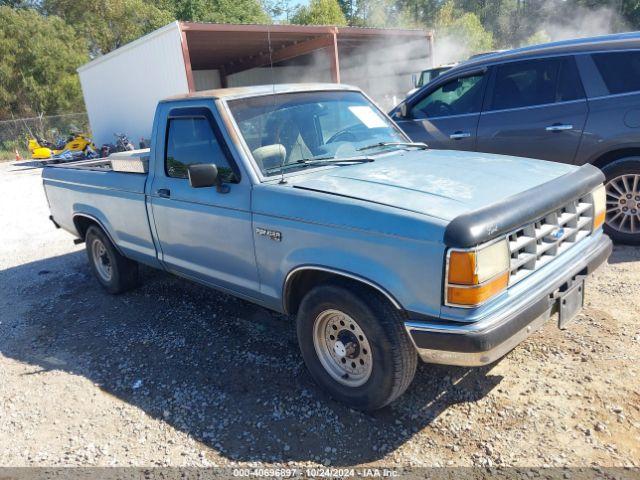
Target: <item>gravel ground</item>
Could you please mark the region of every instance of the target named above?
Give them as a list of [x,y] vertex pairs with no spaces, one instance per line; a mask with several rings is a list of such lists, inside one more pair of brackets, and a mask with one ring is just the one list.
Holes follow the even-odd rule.
[[475,369],[420,365],[414,383],[400,400],[373,415],[353,411],[328,399],[310,379],[298,353],[292,319],[157,271],[145,270],[143,287],[122,296],[108,296],[91,276],[82,245],[75,246],[70,235],[51,226],[38,169],[20,169],[0,163],[0,418],[0,466],[69,466],[73,465],[198,466],[305,465],[360,466],[640,466],[640,249],[620,246],[588,284],[586,308],[569,330],[561,331],[551,322],[497,364]]

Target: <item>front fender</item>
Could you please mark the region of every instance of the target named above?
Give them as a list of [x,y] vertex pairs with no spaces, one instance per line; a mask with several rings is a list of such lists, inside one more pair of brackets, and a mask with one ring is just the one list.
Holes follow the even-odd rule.
[[445,247],[441,242],[418,240],[390,235],[376,234],[359,230],[314,224],[287,219],[255,215],[253,227],[275,230],[281,233],[280,241],[255,233],[255,248],[261,283],[262,293],[281,302],[284,298],[287,279],[296,269],[317,267],[344,274],[363,281],[379,289],[396,304],[403,309],[431,316],[439,316],[442,293],[442,283],[444,252]]

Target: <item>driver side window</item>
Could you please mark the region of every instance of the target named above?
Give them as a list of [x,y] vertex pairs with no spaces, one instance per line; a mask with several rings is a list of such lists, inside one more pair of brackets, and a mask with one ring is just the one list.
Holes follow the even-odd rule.
[[483,75],[476,75],[466,77],[458,78],[448,81],[426,96],[413,106],[410,112],[412,118],[418,119],[449,116],[475,113],[479,112],[481,108],[482,96]]

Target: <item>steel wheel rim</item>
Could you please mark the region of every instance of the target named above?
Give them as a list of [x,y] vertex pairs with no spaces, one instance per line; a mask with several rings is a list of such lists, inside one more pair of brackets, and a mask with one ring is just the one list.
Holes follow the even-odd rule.
[[315,318],[313,330],[313,341],[317,356],[325,370],[334,380],[346,386],[355,387],[363,385],[370,377],[372,370],[372,353],[370,344],[363,330],[354,319],[345,313],[334,309],[330,309],[322,312]]
[[111,280],[113,273],[110,257],[105,246],[101,240],[97,238],[93,240],[91,247],[93,262],[100,277],[107,282]]
[[622,233],[632,234],[636,234],[640,233],[640,174],[624,174],[609,180],[606,184],[606,224],[611,228]]

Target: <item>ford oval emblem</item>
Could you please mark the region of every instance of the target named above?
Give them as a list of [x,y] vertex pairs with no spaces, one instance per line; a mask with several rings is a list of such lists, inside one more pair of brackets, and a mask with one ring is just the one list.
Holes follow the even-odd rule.
[[551,236],[552,237],[557,240],[561,238],[564,234],[565,233],[565,229],[563,228],[559,228],[555,230],[550,234]]

